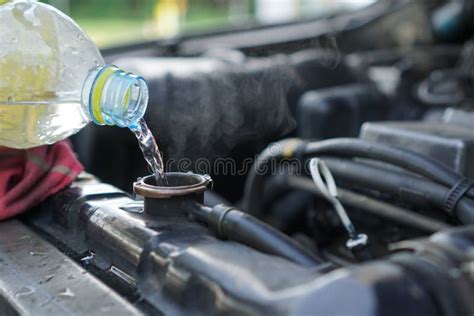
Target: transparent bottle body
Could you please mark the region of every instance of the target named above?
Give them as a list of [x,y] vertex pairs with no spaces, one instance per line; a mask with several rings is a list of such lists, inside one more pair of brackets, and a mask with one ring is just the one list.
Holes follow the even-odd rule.
[[28,148],[57,142],[77,132],[91,120],[82,101],[84,83],[92,70],[105,65],[102,56],[95,45],[71,19],[59,11],[47,5],[35,2],[17,2],[0,6],[0,146],[16,148]]

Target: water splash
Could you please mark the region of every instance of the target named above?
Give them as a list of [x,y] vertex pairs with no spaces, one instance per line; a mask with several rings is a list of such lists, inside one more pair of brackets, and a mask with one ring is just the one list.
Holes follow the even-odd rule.
[[15,297],[21,297],[30,295],[34,293],[35,291],[35,289],[33,287],[29,286],[25,286],[20,289],[20,290],[15,293]]
[[56,275],[57,274],[49,274],[51,275],[47,275],[44,279],[42,279],[38,282],[40,285],[45,284],[52,280]]
[[39,256],[44,257],[48,255],[48,252],[32,251],[30,251],[29,254],[33,256]]
[[59,297],[70,298],[74,297],[76,295],[68,288],[64,288],[60,290],[57,296]]
[[158,184],[159,180],[163,177],[164,173],[164,168],[163,159],[156,141],[146,123],[143,117],[136,125],[130,128],[135,135],[138,141],[144,157],[150,167],[155,177]]
[[47,261],[41,261],[38,265],[38,267],[43,268],[41,267],[45,267],[48,263]]

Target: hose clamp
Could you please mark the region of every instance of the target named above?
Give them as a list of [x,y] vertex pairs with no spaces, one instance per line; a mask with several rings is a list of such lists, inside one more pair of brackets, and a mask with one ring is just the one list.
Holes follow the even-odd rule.
[[454,185],[447,194],[444,203],[444,208],[449,214],[453,215],[455,210],[456,206],[461,198],[474,186],[474,180],[467,178],[463,178]]

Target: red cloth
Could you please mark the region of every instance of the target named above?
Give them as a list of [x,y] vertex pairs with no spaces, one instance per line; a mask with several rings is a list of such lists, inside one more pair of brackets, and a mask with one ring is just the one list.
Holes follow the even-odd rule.
[[22,150],[0,147],[0,221],[24,212],[72,183],[79,173],[83,170],[83,166],[79,163],[67,141],[63,141],[50,146],[44,146],[30,149]]

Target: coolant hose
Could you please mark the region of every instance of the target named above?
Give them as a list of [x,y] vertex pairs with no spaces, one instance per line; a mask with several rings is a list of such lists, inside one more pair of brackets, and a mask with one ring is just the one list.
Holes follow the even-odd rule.
[[243,211],[253,215],[257,217],[261,217],[261,199],[263,195],[262,193],[265,180],[271,173],[270,166],[272,162],[277,162],[283,158],[294,158],[295,152],[296,149],[301,147],[304,142],[300,139],[296,138],[290,138],[273,143],[266,148],[255,160],[245,182],[243,203],[242,207]]
[[[426,177],[434,181],[447,186],[450,188],[456,185],[463,177],[451,169],[428,157],[408,150],[380,144],[375,144],[364,140],[348,138],[340,138],[316,142],[308,143],[304,151],[306,157],[326,155],[335,156],[344,156],[366,158],[377,160],[392,164],[400,167],[412,172]],[[474,198],[474,189],[472,188],[465,194]]]
[[[344,205],[359,209],[371,214],[408,226],[431,233],[437,232],[450,227],[448,224],[413,212],[409,210],[371,198],[367,196],[338,187],[338,197]],[[307,177],[290,175],[286,177],[285,185],[290,188],[309,192],[318,196],[321,197],[321,193],[315,186],[313,181]]]
[[[434,206],[440,209],[444,209],[445,197],[450,189],[437,183],[415,176],[395,170],[390,170],[373,165],[347,160],[329,158],[325,158],[325,162],[337,180],[346,182],[365,189],[369,189],[390,194],[405,202],[416,205],[427,206]],[[474,201],[465,195],[458,202],[454,210],[454,215],[464,224],[474,224]]]
[[279,256],[301,265],[310,267],[320,265],[322,261],[299,245],[286,235],[248,214],[242,212],[232,207],[226,206],[221,204],[212,208],[204,206],[199,206],[194,209],[194,215],[199,221],[207,223],[208,227],[215,232],[218,237],[236,241],[268,254]]
[[[450,189],[458,184],[463,178],[462,176],[429,157],[407,150],[379,144],[376,144],[363,140],[351,138],[340,138],[316,142],[304,142],[300,140],[298,145],[293,145],[298,143],[295,139],[286,140],[271,145],[256,160],[246,182],[243,209],[257,217],[262,216],[261,211],[261,199],[265,177],[269,175],[266,171],[271,160],[280,160],[284,158],[296,158],[302,161],[306,158],[317,156],[329,156],[358,157],[376,160],[395,165],[415,173],[426,177],[447,187],[448,192],[443,189],[444,195],[439,195],[433,196],[437,199],[443,199],[443,203],[446,204],[446,196]],[[465,201],[461,203],[462,197],[459,202],[456,208],[466,209]],[[474,190],[472,187],[464,196],[474,197]],[[464,216],[465,220],[471,216]]]

